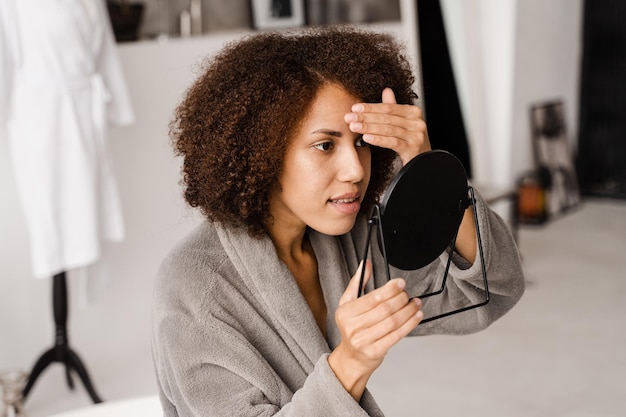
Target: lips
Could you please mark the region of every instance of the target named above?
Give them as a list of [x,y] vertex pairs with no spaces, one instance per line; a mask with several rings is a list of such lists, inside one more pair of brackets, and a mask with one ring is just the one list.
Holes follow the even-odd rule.
[[345,198],[341,199],[331,199],[330,201],[333,203],[339,203],[341,204],[352,203],[359,200],[357,199],[359,198]]
[[329,201],[333,207],[343,214],[353,214],[357,213],[360,209],[360,195],[357,193],[352,193],[339,196],[335,198],[331,198]]
[[359,200],[360,198],[360,193],[358,192],[353,192],[351,193],[347,193],[333,197],[332,197],[328,200],[334,203],[352,203]]

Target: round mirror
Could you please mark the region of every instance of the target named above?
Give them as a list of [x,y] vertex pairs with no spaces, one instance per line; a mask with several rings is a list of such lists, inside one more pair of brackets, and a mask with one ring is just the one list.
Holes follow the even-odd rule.
[[418,155],[402,168],[394,178],[385,192],[380,203],[381,215],[381,224],[388,264],[403,270],[414,270],[429,264],[439,256],[451,243],[460,225],[468,200],[468,186],[466,173],[461,162],[454,156],[446,151],[436,150]]

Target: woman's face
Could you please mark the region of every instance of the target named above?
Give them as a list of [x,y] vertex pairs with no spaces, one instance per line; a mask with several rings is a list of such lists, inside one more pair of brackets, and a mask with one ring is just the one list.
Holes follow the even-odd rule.
[[303,121],[292,139],[285,156],[283,170],[280,179],[281,189],[274,192],[270,198],[270,212],[274,220],[271,228],[284,227],[300,230],[307,226],[327,235],[340,235],[348,232],[353,226],[370,179],[370,169],[371,155],[369,145],[364,142],[359,135],[350,131],[344,117],[359,100],[335,84],[326,84],[320,89]]

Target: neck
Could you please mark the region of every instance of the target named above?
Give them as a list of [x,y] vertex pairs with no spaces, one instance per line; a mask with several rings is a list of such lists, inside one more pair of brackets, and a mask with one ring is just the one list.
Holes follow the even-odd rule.
[[326,326],[327,314],[325,302],[318,274],[317,266],[317,262],[313,248],[306,234],[306,226],[300,230],[292,229],[288,229],[284,230],[280,233],[270,233],[270,236],[276,248],[279,259],[284,262],[292,274],[301,292],[308,304],[322,333],[326,338]]
[[308,242],[306,242],[306,226],[302,227],[279,227],[276,225],[270,226],[269,235],[276,249],[278,257],[286,263],[289,264],[300,259],[308,253]]
[[279,259],[284,262],[291,272],[315,319],[322,333],[326,338],[326,330],[327,310],[318,274],[317,261],[313,248],[306,234],[307,227],[305,225],[297,226],[274,223],[269,229],[269,235],[276,249]]

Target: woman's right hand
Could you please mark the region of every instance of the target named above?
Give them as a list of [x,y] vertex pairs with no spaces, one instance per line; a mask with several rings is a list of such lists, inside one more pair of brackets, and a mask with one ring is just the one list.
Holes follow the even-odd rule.
[[[389,349],[413,330],[423,318],[420,299],[409,299],[408,294],[404,291],[405,281],[400,278],[391,280],[383,286],[359,298],[356,296],[363,264],[361,264],[339,301],[339,306],[336,312],[335,319],[341,335],[341,342],[329,356],[329,365],[342,384],[358,402],[370,377],[380,365]],[[370,279],[372,272],[371,264],[368,260],[365,264],[365,283]]]

